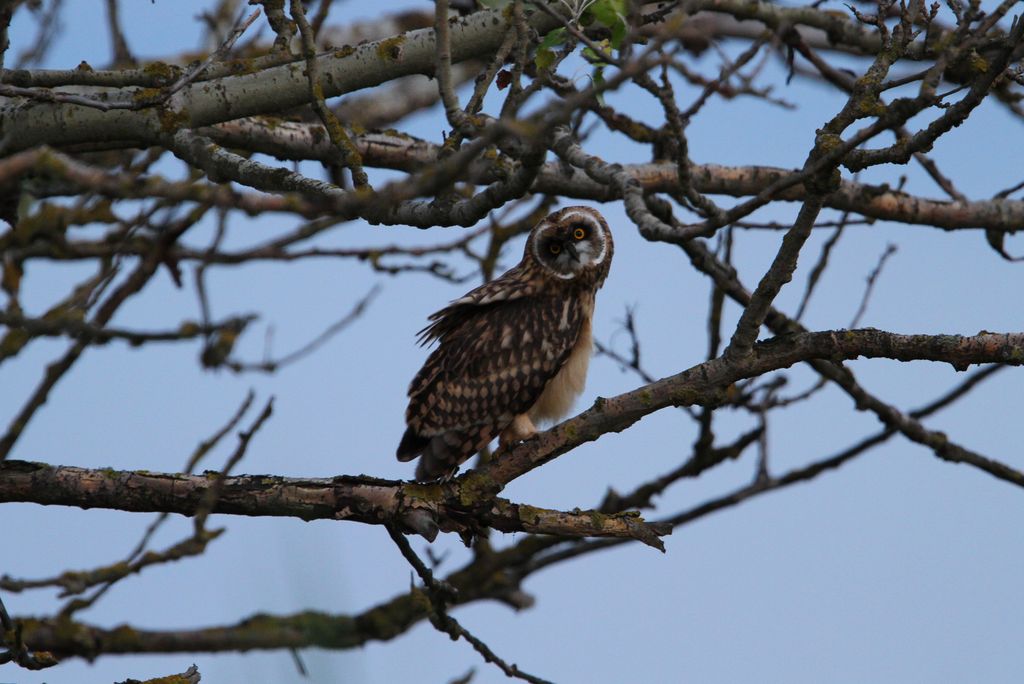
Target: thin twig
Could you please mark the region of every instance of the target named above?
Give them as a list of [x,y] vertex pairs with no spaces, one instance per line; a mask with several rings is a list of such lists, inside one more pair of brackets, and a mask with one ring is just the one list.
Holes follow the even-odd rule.
[[151,342],[163,342],[184,341],[213,334],[229,328],[240,333],[249,324],[258,318],[255,314],[234,317],[205,324],[198,324],[193,321],[185,321],[175,329],[159,331],[141,331],[95,325],[72,317],[62,318],[51,317],[31,318],[15,312],[0,310],[0,324],[12,329],[24,331],[31,336],[54,337],[67,337],[97,344],[101,344],[114,340],[122,340],[133,346],[137,346]]
[[875,267],[867,277],[866,282],[866,287],[859,306],[848,327],[855,328],[859,326],[861,320],[867,309],[871,295],[877,280],[888,259],[897,252],[897,245],[890,243],[887,246]]
[[277,359],[266,359],[262,362],[254,363],[241,362],[225,359],[221,364],[235,372],[258,371],[272,373],[287,365],[297,361],[314,352],[322,345],[347,327],[362,315],[381,289],[381,285],[374,285],[368,293],[356,303],[352,309],[339,320],[332,324],[315,338],[298,349]]
[[823,245],[818,259],[811,271],[808,278],[804,293],[794,316],[795,320],[802,320],[804,314],[821,276],[827,267],[832,251],[844,231],[849,212],[844,212],[835,231]]
[[203,534],[206,520],[215,507],[223,489],[225,480],[231,471],[244,456],[253,437],[272,415],[274,398],[272,396],[248,430],[238,434],[238,445],[205,493],[195,512],[193,522],[196,535]]
[[[143,258],[137,267],[99,306],[91,321],[94,326],[105,326],[124,302],[143,288],[164,261],[167,249],[205,214],[207,207],[200,206],[193,209],[183,218],[167,226],[152,251]],[[79,339],[57,360],[48,365],[42,379],[10,423],[6,432],[0,439],[0,462],[6,458],[36,412],[46,401],[51,390],[74,364],[90,344]]]
[[404,557],[414,569],[422,581],[433,610],[431,621],[437,629],[449,635],[453,640],[464,639],[481,655],[486,662],[496,665],[508,677],[530,682],[534,684],[552,684],[546,680],[529,674],[519,669],[516,664],[509,664],[496,655],[486,644],[467,630],[454,618],[447,613],[447,602],[457,597],[453,588],[448,583],[435,579],[431,570],[424,565],[401,532],[389,525],[387,529],[390,536]]
[[161,101],[165,102],[178,92],[200,77],[212,64],[226,57],[236,42],[241,36],[261,14],[261,10],[257,8],[243,20],[240,16],[233,29],[218,48],[196,67],[183,75],[161,94]]
[[292,17],[299,29],[306,59],[306,67],[313,107],[323,124],[334,147],[337,151],[340,160],[350,171],[353,183],[357,189],[372,189],[362,163],[361,155],[354,146],[350,137],[333,112],[326,104],[325,97],[320,75],[320,64],[317,58],[314,32],[306,19],[301,0],[290,0],[290,8]]

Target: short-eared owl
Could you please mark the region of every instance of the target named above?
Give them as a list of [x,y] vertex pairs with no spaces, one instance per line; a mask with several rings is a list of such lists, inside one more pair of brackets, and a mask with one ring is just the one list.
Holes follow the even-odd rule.
[[612,235],[603,217],[593,209],[576,205],[553,213],[538,223],[529,236],[522,260],[505,274],[458,299],[428,318],[432,322],[420,332],[421,344],[440,341],[410,385],[405,431],[396,453],[402,462],[421,456],[415,476],[423,481],[451,475],[462,463],[499,435],[502,443],[530,438],[537,432],[533,421],[557,419],[566,414],[575,398],[583,389],[592,348],[591,323],[596,292],[607,277],[613,252]]

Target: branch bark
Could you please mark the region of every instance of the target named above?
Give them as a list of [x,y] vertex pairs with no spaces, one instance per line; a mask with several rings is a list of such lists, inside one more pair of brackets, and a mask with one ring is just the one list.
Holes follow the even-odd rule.
[[[822,197],[824,207],[842,211],[849,211],[877,219],[945,229],[982,228],[1012,232],[1024,225],[1024,200],[998,199],[961,202],[940,200],[912,195],[884,185],[876,185],[843,180],[838,190]],[[330,160],[330,144],[312,125],[250,118],[201,129],[201,134],[226,147],[247,149],[271,155],[283,160]],[[714,164],[691,164],[689,179],[694,189],[702,193],[738,197],[753,196],[799,170],[765,166],[725,166]],[[415,172],[437,164],[441,146],[404,135],[376,132],[357,136],[353,141],[368,166]],[[622,199],[622,194],[613,186],[596,182],[576,168],[569,172],[563,164],[550,162],[542,166],[531,192],[605,202]],[[638,181],[645,192],[672,193],[681,188],[677,165],[673,161],[622,165],[623,170]],[[476,184],[492,183],[505,177],[510,160],[499,158],[478,158],[468,168],[464,178]],[[802,183],[777,193],[775,200],[804,202],[810,194]]]
[[[103,111],[75,104],[36,103],[29,107],[8,106],[0,111],[0,157],[43,144],[56,146],[98,142],[134,145],[144,142],[154,143],[182,128],[193,128],[247,116],[287,110],[310,102],[310,90],[304,62],[294,62],[257,71],[193,84],[174,95],[164,107]],[[323,96],[328,98],[375,86],[411,74],[432,74],[436,52],[434,30],[430,28],[411,31],[387,39],[331,51],[315,58],[322,79]],[[452,62],[459,62],[492,54],[503,41],[503,32],[494,28],[506,21],[501,10],[487,10],[459,18],[450,25]],[[557,22],[546,14],[535,12],[529,18],[530,26],[542,34],[556,27]],[[130,100],[147,95],[146,89],[126,88],[109,94],[114,99]]]
[[[784,368],[806,360],[816,363],[841,361],[860,357],[889,359],[902,361],[925,360],[947,362],[960,371],[975,363],[1024,364],[1024,333],[993,334],[985,333],[974,336],[944,335],[903,335],[871,329],[860,329],[783,335],[755,345],[750,355],[740,358],[717,358],[613,398],[598,398],[591,408],[539,435],[537,439],[521,443],[465,477],[484,478],[486,484],[499,489],[509,482],[586,442],[594,441],[607,432],[622,432],[648,414],[666,407],[720,402],[722,391],[734,382]],[[1013,471],[1002,478],[1024,487],[1024,474]]]
[[[528,441],[519,444],[488,463],[447,484],[421,484],[361,477],[291,478],[265,476],[227,477],[213,512],[240,515],[290,516],[305,519],[339,519],[370,524],[401,524],[428,537],[436,530],[466,532],[484,524],[506,532],[520,531],[567,536],[608,536],[634,538],[656,546],[656,537],[667,532],[630,514],[605,517],[593,512],[559,512],[492,499],[506,484],[548,461],[606,433],[622,431],[649,414],[666,407],[717,402],[730,384],[806,361],[821,360],[836,361],[866,357],[903,361],[926,360],[948,363],[963,371],[971,364],[994,363],[1024,366],[1024,333],[984,333],[973,336],[945,335],[904,335],[872,329],[785,334],[754,346],[750,355],[737,358],[719,357],[613,398],[598,398],[593,407]],[[192,516],[213,481],[209,476],[82,468],[13,461],[0,464],[0,502],[21,502],[133,511],[163,511]],[[1024,474],[1002,465],[999,477],[1024,487]],[[938,434],[925,431],[918,440],[934,447]],[[946,448],[952,460],[965,460],[961,447],[956,453]]]
[[[442,486],[345,476],[330,478],[289,478],[277,476],[248,475],[223,477],[220,494],[210,512],[235,515],[296,517],[304,520],[335,519],[371,524],[397,524],[432,539],[438,530],[471,534],[486,526],[505,532],[525,532],[563,536],[611,536],[633,538],[664,551],[659,537],[672,532],[668,526],[645,523],[635,512],[607,515],[594,511],[562,512],[488,497],[470,486]],[[0,464],[0,502],[15,501],[139,512],[170,512],[192,517],[200,510],[208,491],[218,480],[215,472],[198,475],[80,468],[10,460]]]

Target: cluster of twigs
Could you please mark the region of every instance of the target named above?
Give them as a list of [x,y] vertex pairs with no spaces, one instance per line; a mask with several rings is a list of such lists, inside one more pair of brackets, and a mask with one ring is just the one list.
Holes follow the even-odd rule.
[[[543,682],[507,663],[451,616],[450,607],[490,597],[521,608],[533,601],[520,588],[525,577],[556,563],[636,539],[663,551],[662,535],[712,512],[818,476],[899,435],[951,460],[1024,487],[1024,473],[925,426],[922,421],[1024,356],[1023,335],[929,336],[862,330],[811,332],[800,323],[839,239],[851,227],[883,219],[945,230],[984,230],[990,246],[1009,260],[1003,239],[1024,224],[1019,183],[983,200],[970,200],[928,154],[937,141],[989,100],[1024,118],[1024,21],[1008,18],[1017,2],[1006,0],[990,11],[950,0],[945,14],[919,0],[887,0],[845,13],[746,0],[684,0],[654,3],[508,1],[503,7],[457,14],[442,0],[431,14],[411,13],[398,35],[375,35],[353,46],[331,38],[331,2],[265,1],[247,15],[231,18],[227,1],[204,16],[208,55],[188,65],[137,62],[119,25],[116,2],[107,3],[113,42],[110,68],[39,69],[56,19],[44,12],[37,47],[0,73],[0,216],[11,224],[1,235],[3,306],[0,365],[45,336],[69,340],[0,435],[0,499],[160,513],[136,548],[117,564],[38,579],[0,578],[5,592],[58,586],[70,600],[50,618],[11,620],[0,603],[5,661],[40,669],[64,657],[155,651],[168,632],[137,630],[120,638],[75,618],[119,582],[153,565],[198,555],[224,531],[205,527],[210,513],[320,517],[384,525],[423,584],[357,616],[304,614],[266,619],[256,642],[247,623],[172,634],[183,652],[353,646],[398,635],[422,618],[469,644],[508,676]],[[356,260],[385,275],[426,274],[451,281],[493,276],[504,246],[562,200],[620,201],[643,238],[680,248],[711,286],[705,362],[661,380],[643,366],[639,320],[629,311],[623,325],[628,345],[600,344],[598,351],[638,376],[641,388],[598,402],[578,416],[444,484],[426,486],[364,477],[304,478],[230,476],[272,408],[267,403],[216,477],[190,475],[207,453],[241,422],[253,398],[191,456],[182,475],[124,471],[115,473],[5,460],[60,380],[91,347],[119,340],[135,346],[200,340],[204,367],[274,373],[359,319],[377,292],[376,287],[315,339],[292,354],[255,361],[237,358],[234,343],[253,325],[254,313],[211,320],[206,270],[260,261]],[[497,496],[509,482],[581,445],[666,407],[681,407],[695,424],[697,439],[680,465],[627,492],[611,491],[590,510],[558,511],[518,504]],[[776,57],[794,78],[814,79],[844,94],[844,104],[820,127],[800,169],[695,165],[688,153],[687,128],[713,98],[755,98],[793,108],[761,80]],[[777,474],[769,467],[766,436],[774,411],[809,400],[832,384],[883,423],[881,431],[797,469]],[[904,411],[864,389],[842,361],[860,356],[986,366],[918,410]],[[199,319],[156,331],[111,326],[114,315],[164,268],[184,288],[184,267],[191,267]],[[645,522],[640,516],[666,489],[755,449],[759,453],[753,481],[713,500]],[[339,226],[356,220],[385,225],[480,226],[426,246],[330,247],[321,241]],[[47,261],[88,263],[95,272],[44,313],[26,312],[20,302],[28,264]],[[742,283],[730,260],[738,231],[763,228],[784,231],[778,253],[757,284]],[[469,562],[440,580],[424,565],[403,535],[433,537],[441,531],[459,533],[474,550]],[[938,200],[840,177],[890,163],[920,165],[946,197]],[[793,317],[774,307],[813,230],[830,230]],[[242,247],[224,247],[238,213],[282,215],[293,223],[269,240]],[[652,150],[649,164],[610,164],[587,145],[594,125]],[[609,105],[605,95],[626,87],[639,89],[662,114],[661,126],[644,123]],[[394,130],[409,114],[438,103],[449,127],[437,141]],[[153,534],[171,512],[194,517],[194,534],[164,550],[148,550]],[[726,443],[715,434],[717,410],[748,412],[755,427]],[[800,203],[792,225],[758,223],[753,213],[775,201]],[[784,368],[806,363],[819,380],[787,396]],[[850,327],[856,329],[892,247],[880,256]],[[711,49],[722,58],[717,74],[701,74],[688,56]],[[487,528],[528,533],[505,549],[492,548]],[[562,72],[581,55],[593,78],[573,81]],[[0,9],[0,49],[5,49],[15,1]],[[725,330],[722,312],[729,299],[742,311],[734,331]],[[857,74],[833,66],[836,53],[860,58]],[[731,58],[719,45],[722,38],[743,39],[746,49]],[[217,226],[208,245],[191,239],[200,224]],[[264,20],[273,42],[243,38]],[[681,81],[700,89],[688,102],[675,89]],[[485,95],[502,93],[497,110],[485,110]],[[184,163],[188,173],[171,178],[172,157]],[[372,110],[357,91],[376,87]],[[842,212],[837,222],[820,217],[823,208]],[[458,87],[473,81],[464,105]],[[764,327],[777,337],[758,344]]]

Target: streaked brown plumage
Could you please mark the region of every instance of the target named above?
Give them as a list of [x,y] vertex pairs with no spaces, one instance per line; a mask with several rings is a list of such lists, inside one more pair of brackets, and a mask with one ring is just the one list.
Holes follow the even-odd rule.
[[533,437],[535,420],[556,419],[564,415],[583,388],[592,344],[591,325],[595,294],[607,276],[613,251],[612,236],[600,213],[587,207],[567,207],[546,217],[531,231],[521,262],[496,279],[464,295],[430,317],[431,322],[420,334],[421,344],[440,341],[410,385],[406,421],[408,426],[396,453],[399,460],[406,461],[421,456],[415,475],[421,481],[451,476],[460,464],[500,435],[503,443]]

